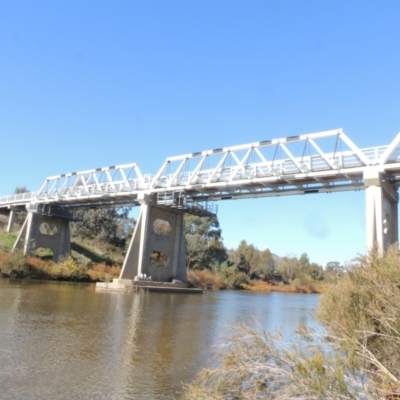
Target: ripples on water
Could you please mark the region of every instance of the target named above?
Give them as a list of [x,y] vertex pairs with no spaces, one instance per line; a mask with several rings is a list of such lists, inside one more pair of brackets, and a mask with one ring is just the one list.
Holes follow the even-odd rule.
[[252,293],[235,291],[207,292],[201,295],[156,293],[95,293],[94,285],[0,280],[0,399],[173,399],[182,381],[190,381],[211,355],[211,347],[220,342],[222,333],[231,325],[243,322],[253,324],[255,319],[270,332],[279,328],[287,335],[301,323],[313,327],[317,326],[312,314],[317,303],[318,295],[275,293]]

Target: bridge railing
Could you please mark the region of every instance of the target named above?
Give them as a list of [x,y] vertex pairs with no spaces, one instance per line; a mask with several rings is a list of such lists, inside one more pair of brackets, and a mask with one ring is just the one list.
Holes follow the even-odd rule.
[[372,165],[377,164],[378,164],[383,153],[384,153],[388,146],[376,146],[378,147],[374,147],[361,149],[362,153],[369,159]]
[[24,204],[29,202],[33,199],[36,198],[38,192],[24,192],[26,193],[11,194],[13,195],[4,196],[0,196],[0,205],[3,204],[7,205],[12,204]]
[[51,190],[42,192],[39,198],[42,199],[51,199],[55,198],[62,199],[75,198],[83,196],[91,196],[121,193],[126,193],[135,192],[147,189],[149,185],[149,178],[146,182],[138,179],[130,179],[128,180],[98,183],[87,185],[81,184],[77,184],[72,187],[56,188],[52,188]]

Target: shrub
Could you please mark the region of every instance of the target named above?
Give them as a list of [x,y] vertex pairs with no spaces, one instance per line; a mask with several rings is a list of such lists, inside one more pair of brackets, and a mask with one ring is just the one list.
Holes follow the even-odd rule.
[[397,246],[392,246],[382,258],[376,250],[363,257],[338,279],[336,284],[326,285],[319,307],[317,316],[327,331],[317,342],[315,333],[302,328],[290,343],[284,341],[282,337],[244,326],[235,327],[222,351],[218,353],[211,367],[202,370],[192,384],[185,386],[185,399],[254,399],[258,398],[279,399],[291,398],[296,399],[391,399],[400,398],[400,253]]
[[189,400],[202,400],[213,399],[217,400],[234,399],[305,399],[309,400],[336,399],[359,399],[366,395],[370,400],[374,394],[365,384],[365,380],[355,378],[355,372],[342,353],[338,352],[333,356],[326,345],[316,340],[316,332],[301,328],[294,336],[292,344],[285,342],[280,334],[273,335],[261,329],[253,329],[245,325],[241,325],[233,328],[228,337],[225,344],[215,355],[211,367],[202,370],[192,384],[184,386],[185,393],[182,399]]
[[101,264],[95,264],[90,267],[87,271],[91,281],[98,281],[102,282],[105,281],[109,281],[120,276],[121,268],[120,266],[109,266],[104,263],[99,263]]
[[52,259],[54,255],[53,251],[49,248],[44,248],[40,247],[35,250],[35,256],[41,259],[46,260],[50,260]]
[[188,280],[190,284],[196,287],[199,287],[203,289],[208,289],[217,290],[226,288],[226,285],[224,283],[224,279],[221,275],[206,269],[202,270],[194,270],[188,269]]
[[348,273],[341,277],[336,285],[327,285],[325,293],[321,300],[317,316],[332,336],[340,339],[341,347],[349,353],[359,367],[366,370],[372,384],[381,391],[388,392],[392,395],[400,395],[400,255],[397,245],[389,248],[384,256],[380,258],[378,250],[371,251],[366,257],[361,257],[356,264],[350,267]]
[[53,265],[51,273],[55,279],[64,280],[80,281],[84,281],[90,279],[87,273],[87,269],[83,265],[79,265],[73,257],[67,257],[62,261],[58,263]]
[[13,252],[3,255],[0,266],[0,270],[2,274],[12,277],[19,278],[29,277],[31,274],[31,270],[26,258],[21,251],[17,250]]

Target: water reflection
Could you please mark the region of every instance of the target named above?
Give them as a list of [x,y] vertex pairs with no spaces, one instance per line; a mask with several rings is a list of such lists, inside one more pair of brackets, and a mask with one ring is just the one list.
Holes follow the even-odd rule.
[[93,285],[61,283],[23,282],[0,280],[0,400],[20,398],[39,399],[159,399],[173,398],[182,381],[189,381],[206,362],[210,355],[210,346],[217,344],[228,325],[244,322],[252,324],[256,318],[268,331],[280,327],[287,335],[300,323],[315,327],[312,311],[317,301],[317,295],[285,294],[278,293],[262,294],[235,292],[214,292],[201,295],[150,293],[95,293]]

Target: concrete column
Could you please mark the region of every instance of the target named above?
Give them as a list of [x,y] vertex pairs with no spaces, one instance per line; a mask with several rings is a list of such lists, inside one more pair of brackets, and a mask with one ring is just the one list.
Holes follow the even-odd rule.
[[367,247],[371,249],[377,246],[380,251],[384,251],[392,244],[398,242],[398,194],[397,189],[386,180],[386,176],[376,168],[370,168],[364,172],[364,181],[366,188],[366,213]]
[[12,231],[13,226],[15,218],[15,210],[11,210],[9,216],[9,218],[7,226],[7,230],[6,230],[8,233]]
[[16,241],[13,248],[23,250],[24,255],[32,254],[38,248],[50,248],[53,252],[53,260],[58,261],[62,258],[71,254],[71,249],[69,225],[69,221],[59,218],[41,215],[29,212]]
[[[134,231],[119,279],[133,279],[137,276],[144,274],[153,281],[162,282],[169,282],[176,278],[186,283],[187,279],[185,260],[185,252],[183,232],[183,211],[155,204],[155,199],[145,195],[140,201],[141,203],[141,212]],[[167,259],[166,264],[162,266],[155,265],[154,259],[159,255],[161,259]]]

